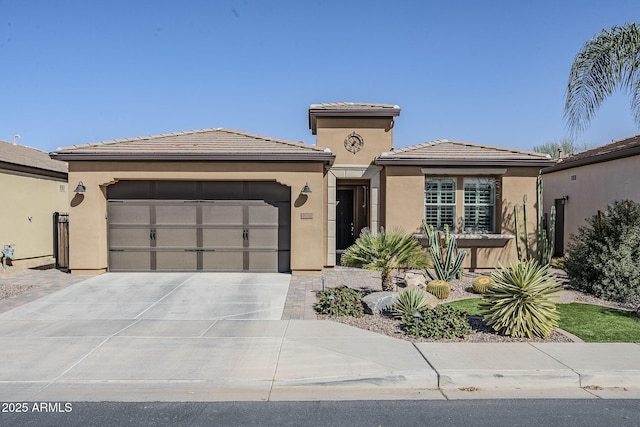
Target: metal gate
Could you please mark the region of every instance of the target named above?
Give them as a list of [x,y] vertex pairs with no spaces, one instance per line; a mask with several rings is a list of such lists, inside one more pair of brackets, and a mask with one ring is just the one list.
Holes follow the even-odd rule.
[[53,233],[54,237],[53,242],[53,252],[55,260],[55,266],[59,269],[69,269],[69,214],[65,213],[55,212],[53,216]]

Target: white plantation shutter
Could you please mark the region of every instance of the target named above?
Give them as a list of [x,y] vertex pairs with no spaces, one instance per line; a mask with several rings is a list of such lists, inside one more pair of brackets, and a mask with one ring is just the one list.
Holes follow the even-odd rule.
[[464,178],[464,231],[469,232],[494,232],[495,226],[495,178]]
[[456,197],[456,182],[454,178],[426,178],[425,183],[425,219],[427,224],[431,225],[436,229],[442,230],[446,223],[452,231],[455,229],[455,215],[456,207],[455,203]]

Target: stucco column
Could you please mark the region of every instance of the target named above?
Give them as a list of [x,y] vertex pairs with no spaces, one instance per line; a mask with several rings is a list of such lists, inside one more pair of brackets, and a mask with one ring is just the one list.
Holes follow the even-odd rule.
[[326,266],[336,266],[336,223],[337,191],[337,180],[342,179],[346,180],[351,179],[369,179],[369,205],[368,214],[370,219],[369,226],[373,234],[376,234],[380,225],[380,211],[381,207],[380,196],[381,179],[380,177],[381,167],[371,165],[367,166],[353,165],[334,166],[328,173],[327,178],[328,195],[327,200],[327,243]]
[[86,188],[85,193],[73,193],[71,188],[69,194],[70,205],[69,212],[69,240],[70,252],[69,267],[72,273],[87,274],[97,274],[105,272],[108,264],[107,257],[107,221],[106,216],[107,208],[105,192],[100,178],[90,174],[69,173],[69,182],[74,183],[82,181]]

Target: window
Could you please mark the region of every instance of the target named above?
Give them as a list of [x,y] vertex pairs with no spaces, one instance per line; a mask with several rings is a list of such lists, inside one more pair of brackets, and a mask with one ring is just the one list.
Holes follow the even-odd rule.
[[453,178],[426,178],[425,183],[425,219],[427,224],[431,225],[436,229],[442,230],[446,223],[451,230],[455,230],[456,206],[455,202],[456,198],[456,180]]
[[495,228],[495,180],[492,178],[464,178],[464,232],[494,232]]

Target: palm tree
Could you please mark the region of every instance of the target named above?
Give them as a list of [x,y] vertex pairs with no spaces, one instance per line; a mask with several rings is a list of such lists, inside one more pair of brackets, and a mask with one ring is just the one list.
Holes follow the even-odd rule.
[[631,107],[635,122],[640,127],[640,28],[634,22],[623,26],[615,26],[610,29],[603,30],[585,44],[575,58],[571,68],[567,90],[564,116],[570,129],[575,133],[584,130],[588,125],[603,101],[617,89],[631,93]]
[[342,265],[381,271],[382,289],[386,291],[394,291],[394,286],[391,274],[394,269],[403,268],[427,268],[428,258],[425,251],[423,251],[418,241],[411,236],[395,230],[389,232],[382,229],[374,235],[368,228],[364,228],[359,237],[353,245],[346,249],[341,258]]

